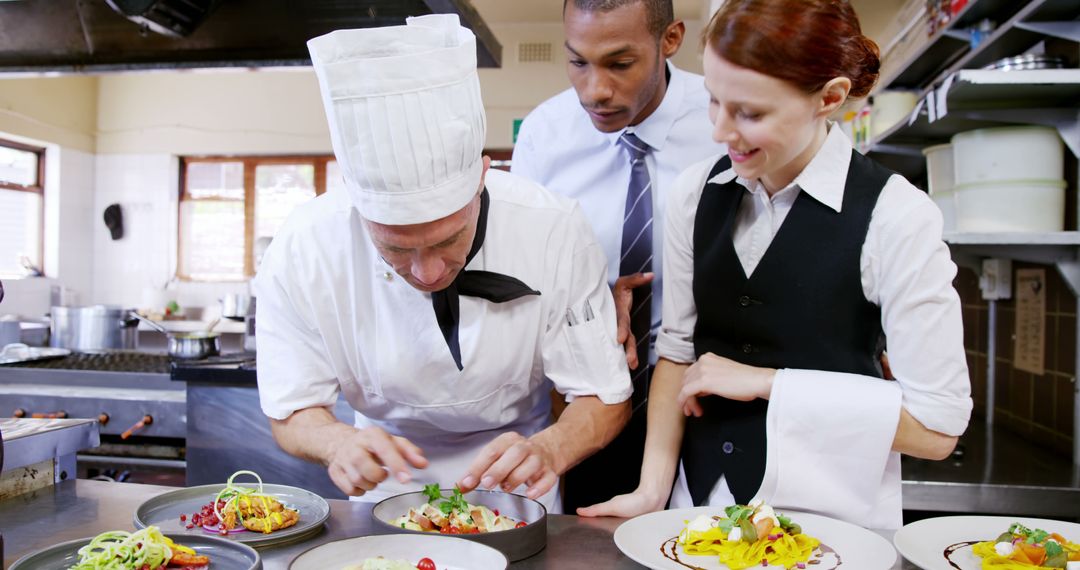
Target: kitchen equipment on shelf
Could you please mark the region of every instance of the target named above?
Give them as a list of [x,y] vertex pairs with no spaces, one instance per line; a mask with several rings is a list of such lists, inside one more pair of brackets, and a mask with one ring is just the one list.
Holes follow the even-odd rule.
[[243,321],[248,313],[248,309],[251,301],[251,295],[235,293],[226,295],[220,299],[221,307],[221,317],[236,321]]
[[1043,54],[1025,54],[1017,56],[1009,57],[998,60],[984,67],[983,69],[1004,71],[1021,70],[1048,69],[1060,69],[1065,67],[1065,59],[1059,56],[1055,56]]
[[[167,350],[170,357],[181,359],[200,359],[220,354],[220,334],[206,330],[191,332],[170,332],[164,326],[154,321],[131,311],[131,316],[166,335],[167,339]],[[210,326],[217,325],[215,320]]]
[[956,185],[955,190],[957,230],[965,232],[1055,232],[1064,230],[1065,192],[1065,180],[1047,181],[988,182]]
[[916,92],[903,90],[886,90],[873,95],[870,118],[870,138],[875,139],[891,127],[908,118],[918,102],[918,96]]
[[131,311],[118,306],[104,305],[79,307],[55,306],[51,308],[51,323],[50,346],[57,348],[65,348],[76,351],[96,351],[110,349],[136,349],[138,343],[137,320],[131,317]]
[[954,172],[953,149],[951,144],[943,144],[929,147],[922,151],[927,161],[928,190],[932,199],[942,212],[943,220],[943,231],[950,232],[956,230],[956,200],[954,190]]
[[999,182],[1027,180],[1059,180],[1063,178],[1064,170],[1063,143],[1055,128],[1036,126],[1019,126],[1015,127],[998,127],[972,130],[956,134],[952,138],[956,185],[984,182]]
[[1055,129],[1041,126],[1020,126],[979,129],[953,135],[954,184],[957,230],[969,232],[1055,232],[1064,230],[1065,183],[1064,176],[1064,150],[1062,141]]

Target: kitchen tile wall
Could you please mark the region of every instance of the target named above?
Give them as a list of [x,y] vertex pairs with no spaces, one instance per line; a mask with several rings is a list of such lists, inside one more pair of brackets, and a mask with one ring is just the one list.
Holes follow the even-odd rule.
[[[1024,436],[1030,442],[1069,457],[1072,452],[1077,339],[1076,334],[1077,302],[1055,267],[1021,263],[1013,263],[1013,270],[1028,268],[1045,268],[1047,277],[1045,347],[1045,374],[1037,375],[1015,369],[1012,364],[1014,347],[1015,319],[1015,299],[998,301],[995,370],[995,423]],[[988,306],[981,296],[976,273],[966,268],[961,268],[954,282],[962,300],[964,327],[964,340],[972,383],[974,406],[973,421],[982,421],[986,411],[987,380]]]

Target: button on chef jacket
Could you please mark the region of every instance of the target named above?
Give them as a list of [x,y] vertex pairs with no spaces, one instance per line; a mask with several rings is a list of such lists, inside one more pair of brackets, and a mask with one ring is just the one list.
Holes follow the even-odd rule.
[[[550,387],[568,397],[595,396],[608,405],[626,401],[632,392],[624,355],[617,342],[613,302],[607,285],[605,258],[576,204],[512,174],[490,169],[485,180],[490,202],[485,242],[466,269],[491,271],[515,277],[542,294],[498,304],[476,297],[460,296],[459,336],[463,370],[457,367],[438,326],[429,294],[412,288],[376,253],[361,217],[344,192],[330,192],[299,207],[280,230],[266,254],[255,283],[260,328],[257,343],[261,407],[267,416],[280,420],[304,408],[333,406],[340,392],[356,411],[356,427],[377,426],[420,445],[431,465],[415,472],[412,483],[402,485],[391,477],[359,500],[372,501],[420,488],[427,482],[447,486],[462,477],[480,449],[500,434],[513,430],[529,437],[550,424]],[[542,499],[549,509],[556,507],[554,490]]]

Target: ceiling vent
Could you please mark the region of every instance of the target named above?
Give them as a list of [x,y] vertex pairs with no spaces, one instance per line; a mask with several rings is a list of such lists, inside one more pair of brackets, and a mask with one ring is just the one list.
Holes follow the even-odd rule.
[[547,42],[523,42],[518,44],[518,56],[517,61],[520,63],[548,63],[552,62],[552,44]]
[[191,34],[206,18],[222,0],[106,0],[107,4],[114,10],[134,22],[153,32],[174,37],[185,37]]

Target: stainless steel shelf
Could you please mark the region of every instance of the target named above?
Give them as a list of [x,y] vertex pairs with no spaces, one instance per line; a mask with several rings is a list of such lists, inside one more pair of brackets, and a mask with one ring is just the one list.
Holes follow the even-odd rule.
[[[939,88],[923,91],[913,120],[899,122],[870,143],[870,153],[893,154],[912,153],[931,145],[947,142],[955,134],[969,130],[1008,124],[1044,124],[1058,127],[1070,148],[1077,150],[1076,134],[1067,130],[1075,129],[1080,117],[1076,105],[1080,98],[1080,69],[1045,69],[1017,71],[960,70],[946,80]],[[936,114],[932,122],[928,109],[930,97],[934,98]],[[945,113],[941,114],[943,102]]]
[[1013,16],[1020,8],[1014,0],[971,0],[968,4],[945,28],[941,30],[920,49],[899,66],[897,73],[890,77],[881,79],[880,89],[920,89],[929,84],[961,56],[970,50],[970,43],[966,34],[961,30],[973,26],[986,18],[1000,23]]

